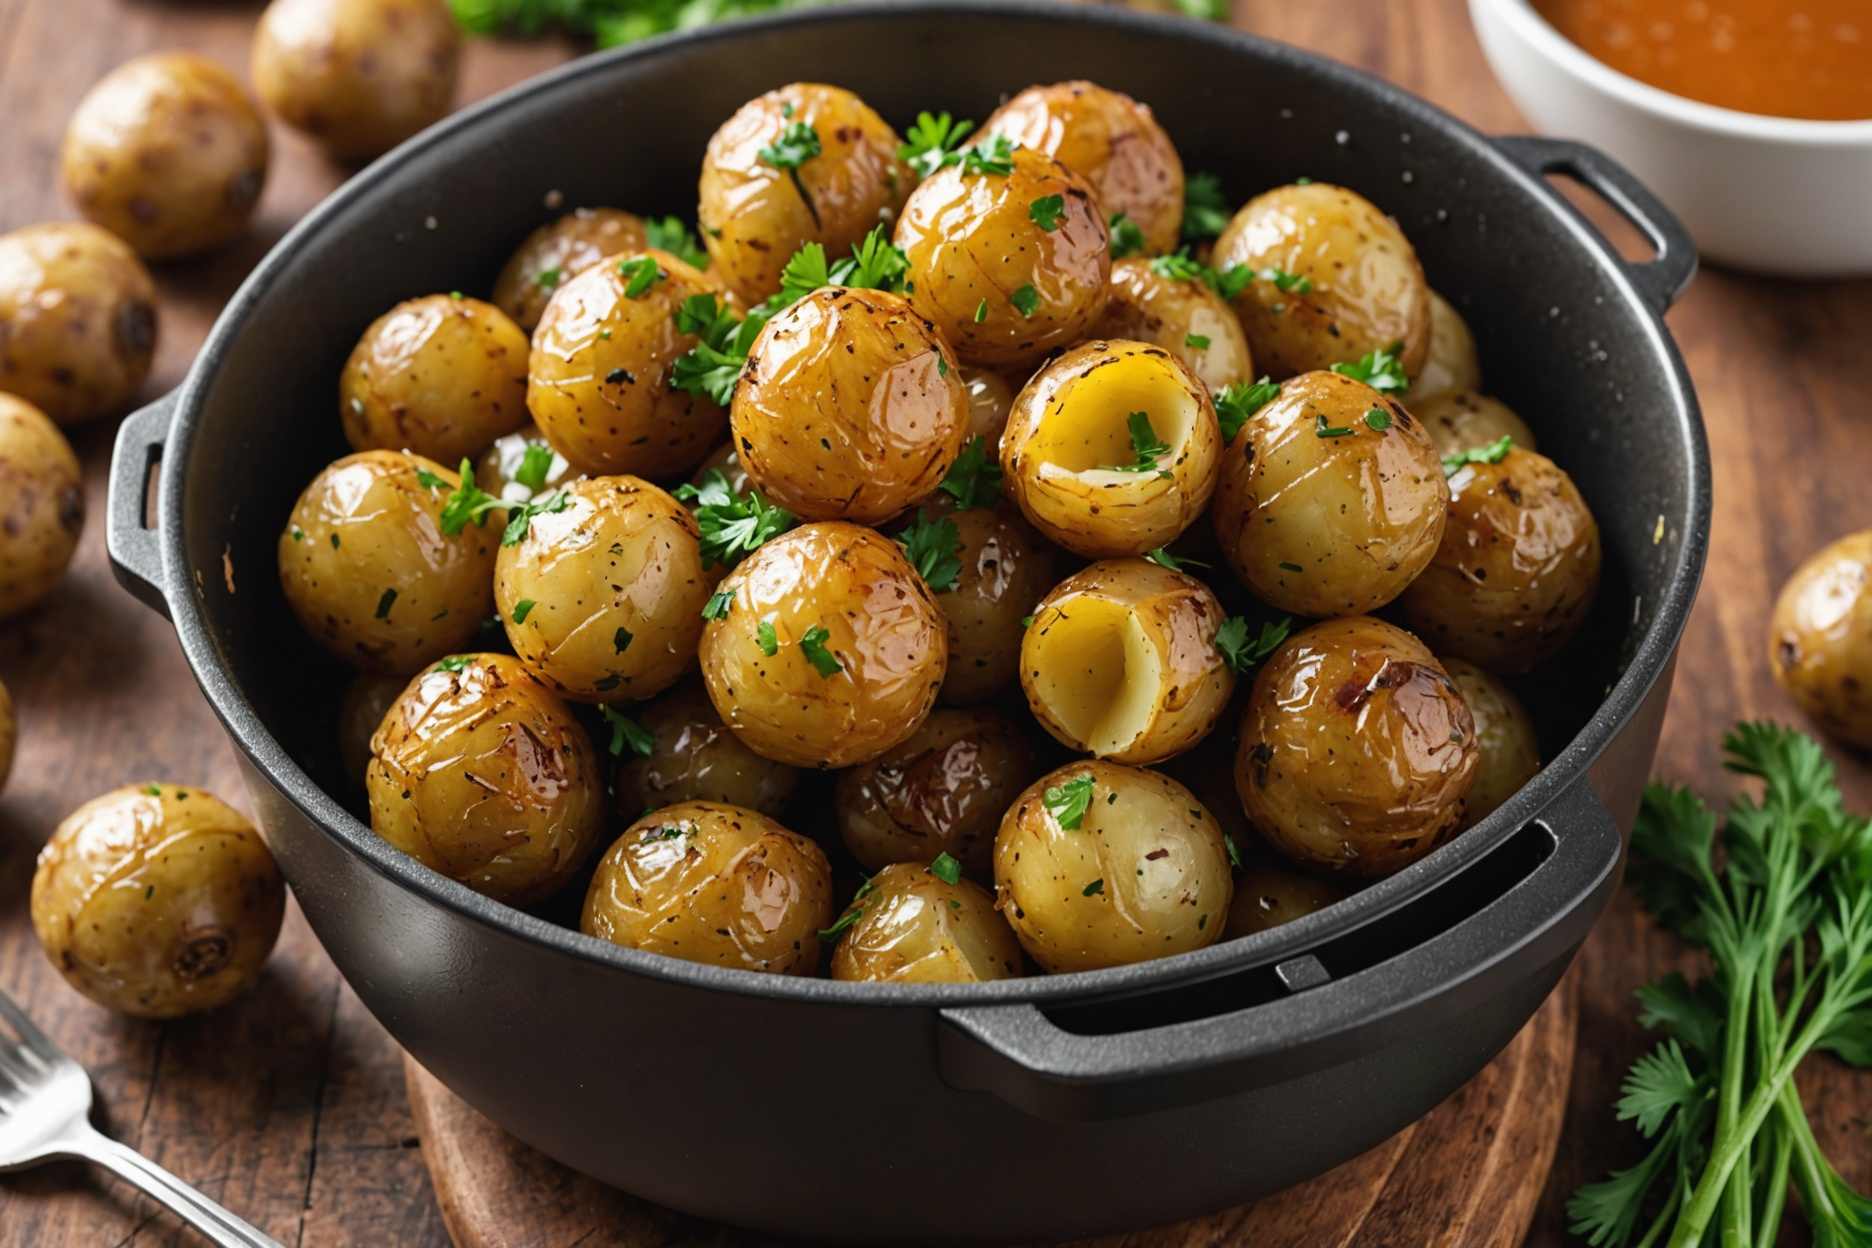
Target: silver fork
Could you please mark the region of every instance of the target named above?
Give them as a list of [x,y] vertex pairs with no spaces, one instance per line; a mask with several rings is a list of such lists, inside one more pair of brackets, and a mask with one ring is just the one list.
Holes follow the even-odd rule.
[[276,1241],[133,1150],[95,1130],[88,1119],[93,1093],[87,1073],[38,1030],[4,992],[0,994],[0,1062],[0,1173],[27,1168],[52,1159],[82,1159],[101,1165],[173,1211],[221,1248],[283,1248]]

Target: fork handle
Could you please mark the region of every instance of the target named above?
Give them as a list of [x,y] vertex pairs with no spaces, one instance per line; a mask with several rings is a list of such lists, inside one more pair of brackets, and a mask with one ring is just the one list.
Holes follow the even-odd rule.
[[138,1188],[197,1229],[218,1248],[283,1248],[280,1242],[262,1232],[134,1150],[96,1131],[86,1122],[57,1144],[55,1150],[99,1164]]

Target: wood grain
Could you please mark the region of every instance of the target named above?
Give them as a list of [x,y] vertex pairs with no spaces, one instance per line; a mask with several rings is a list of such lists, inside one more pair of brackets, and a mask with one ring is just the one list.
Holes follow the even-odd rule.
[[[443,1246],[447,1232],[429,1191],[403,1092],[400,1054],[337,977],[295,911],[258,993],[212,1019],[159,1026],[114,1020],[67,991],[40,956],[26,919],[26,893],[36,849],[70,807],[104,789],[155,775],[213,789],[241,805],[232,754],[189,678],[168,625],[117,590],[105,566],[101,518],[111,429],[106,424],[77,432],[93,517],[71,574],[42,611],[0,627],[0,674],[19,703],[23,736],[13,781],[0,801],[0,984],[95,1073],[102,1123],[291,1243]],[[1717,793],[1730,787],[1713,754],[1717,729],[1739,716],[1793,716],[1762,660],[1767,614],[1775,588],[1800,559],[1828,539],[1872,524],[1872,496],[1864,487],[1872,414],[1864,398],[1865,327],[1872,324],[1872,283],[1786,284],[1707,272],[1669,318],[1703,398],[1715,460],[1717,495],[1711,567],[1684,643],[1658,771]],[[56,190],[55,155],[66,117],[87,87],[112,66],[146,49],[188,47],[243,72],[258,0],[0,0],[0,230],[73,215]],[[1379,72],[1490,131],[1525,129],[1483,64],[1461,0],[1236,0],[1237,24]],[[1683,959],[1625,900],[1597,928],[1580,959],[1580,1041],[1560,1152],[1530,1242],[1543,1248],[1566,1242],[1559,1205],[1577,1182],[1635,1158],[1634,1138],[1608,1112],[1620,1075],[1647,1042],[1632,1015],[1630,991]],[[147,398],[177,383],[220,304],[262,251],[344,175],[301,141],[276,127],[274,168],[253,234],[217,258],[162,269],[163,337]],[[120,1187],[74,1166],[0,1179],[0,1246],[195,1243]],[[1822,1061],[1804,1084],[1823,1140],[1849,1180],[1872,1188],[1867,1082]],[[475,45],[467,61],[464,97],[483,95],[565,57],[561,45]],[[1861,759],[1845,766],[1847,788],[1860,809],[1872,807],[1872,765]]]

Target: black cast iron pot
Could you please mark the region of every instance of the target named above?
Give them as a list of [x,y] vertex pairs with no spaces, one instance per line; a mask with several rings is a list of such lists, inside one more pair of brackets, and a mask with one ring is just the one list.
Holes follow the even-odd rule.
[[[260,820],[319,939],[368,1007],[417,1059],[478,1109],[555,1158],[664,1205],[751,1226],[869,1242],[898,1237],[1063,1236],[1142,1226],[1231,1205],[1325,1170],[1422,1115],[1495,1055],[1549,992],[1618,882],[1629,821],[1655,748],[1676,646],[1703,564],[1711,495],[1704,437],[1690,384],[1659,316],[1695,268],[1688,237],[1645,190],[1602,156],[1563,141],[1488,138],[1387,84],[1293,49],[1199,23],[1084,8],[912,3],[832,8],[700,32],[580,61],[437,126],[352,180],[281,242],[233,298],[181,389],[123,424],[112,475],[109,549],[122,582],[173,620],[202,689],[241,750]],[[1233,198],[1303,175],[1353,186],[1399,217],[1429,272],[1477,329],[1490,386],[1527,417],[1597,510],[1609,566],[1600,614],[1559,680],[1536,692],[1550,765],[1507,806],[1427,859],[1339,905],[1263,935],[1133,967],[969,987],[873,986],[755,975],[628,952],[482,898],[389,849],[348,809],[329,741],[337,673],[313,656],[278,593],[273,545],[299,489],[342,452],[334,382],[360,330],[400,298],[487,285],[512,246],[562,202],[692,214],[698,161],[711,130],[756,92],[799,78],[848,85],[901,127],[922,107],[978,118],[1024,84],[1088,77],[1150,102],[1194,169],[1220,172]],[[1661,253],[1645,265],[1624,262],[1541,177],[1558,170],[1585,184],[1638,223]],[[156,522],[143,514],[147,477],[161,465]]]

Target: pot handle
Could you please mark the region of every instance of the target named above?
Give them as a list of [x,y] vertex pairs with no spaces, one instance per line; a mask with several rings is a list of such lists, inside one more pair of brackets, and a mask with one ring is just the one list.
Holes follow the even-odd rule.
[[[1063,1121],[1105,1120],[1214,1099],[1329,1069],[1398,1043],[1396,1016],[1409,1010],[1413,1028],[1460,1021],[1529,970],[1571,956],[1616,886],[1624,843],[1615,819],[1582,779],[1553,799],[1536,820],[1475,857],[1434,889],[1299,953],[1196,985],[1185,982],[1139,995],[1054,1009],[1080,1025],[1071,1030],[1035,1003],[940,1009],[936,1045],[942,1075],[953,1087],[990,1093],[1032,1116]],[[1388,937],[1432,924],[1435,933],[1392,956]],[[1151,1014],[1179,1016],[1179,1021],[1150,1026]],[[1122,1023],[1141,1014],[1145,1025],[1121,1031]],[[1227,1010],[1230,997],[1260,1002]]]
[[1657,252],[1650,261],[1636,263],[1613,256],[1650,306],[1660,314],[1670,309],[1697,272],[1698,260],[1694,240],[1675,214],[1625,167],[1598,149],[1575,141],[1542,136],[1501,136],[1491,139],[1498,151],[1538,179],[1552,173],[1564,174],[1592,191],[1646,236]]
[[106,546],[113,574],[121,586],[146,605],[167,616],[168,608],[163,589],[164,569],[159,529],[146,523],[146,503],[150,478],[159,470],[181,391],[175,390],[124,419],[119,428],[109,471]]

